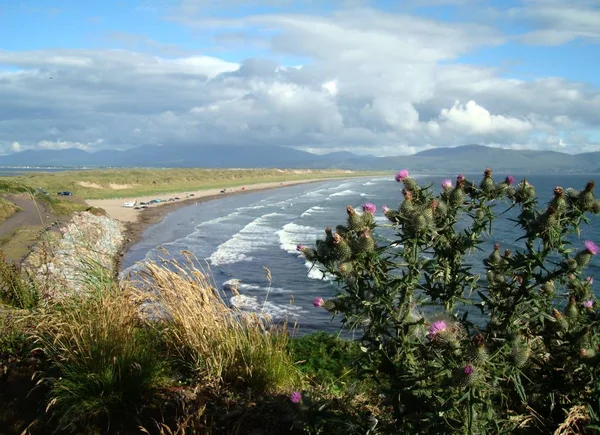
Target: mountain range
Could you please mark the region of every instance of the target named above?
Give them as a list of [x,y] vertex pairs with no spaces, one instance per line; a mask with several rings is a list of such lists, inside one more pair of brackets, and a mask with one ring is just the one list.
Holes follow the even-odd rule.
[[338,152],[319,155],[280,146],[211,146],[207,147],[181,146],[145,146],[122,150],[105,150],[89,152],[74,148],[59,150],[31,150],[0,156],[0,167],[40,166],[81,167],[168,167],[243,168],[335,168],[361,170],[396,170],[403,167],[414,171],[437,172],[478,172],[489,166],[496,171],[523,173],[555,172],[584,173],[600,172],[600,152],[583,153],[574,155],[552,151],[514,150],[495,148],[478,145],[466,145],[452,148],[437,148],[424,151],[408,156],[385,157],[361,156],[348,152]]

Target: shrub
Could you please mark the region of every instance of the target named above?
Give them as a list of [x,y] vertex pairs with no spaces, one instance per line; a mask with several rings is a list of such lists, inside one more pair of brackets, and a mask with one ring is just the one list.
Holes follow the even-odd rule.
[[236,312],[228,307],[203,273],[190,258],[188,263],[181,265],[168,260],[164,265],[146,264],[142,280],[130,280],[127,287],[138,292],[145,300],[149,317],[163,319],[163,328],[165,339],[179,356],[179,361],[191,371],[191,375],[214,387],[225,384],[243,389],[249,388],[256,393],[275,393],[288,391],[300,382],[300,377],[287,350],[289,338],[285,327],[278,327],[262,316]]
[[[375,241],[375,206],[366,203],[361,214],[348,205],[346,223],[337,227],[335,233],[328,229],[326,239],[317,241],[316,248],[298,246],[305,256],[336,277],[341,289],[337,297],[314,304],[341,315],[344,326],[362,330],[361,344],[367,358],[379,358],[377,376],[390,382],[386,392],[404,431],[423,433],[545,433],[567,427],[581,430],[585,424],[598,419],[600,322],[596,300],[584,272],[591,259],[600,249],[591,240],[574,247],[568,235],[579,231],[580,224],[586,221],[586,213],[600,213],[600,202],[594,196],[594,182],[590,181],[582,191],[557,187],[548,206],[540,209],[534,188],[526,179],[514,186],[512,176],[497,184],[488,168],[479,184],[458,175],[456,183],[446,179],[439,194],[435,195],[431,186],[421,186],[404,171],[399,172],[395,180],[404,184],[403,200],[397,209],[383,209],[396,234],[395,242],[384,245]],[[514,222],[521,232],[515,253],[496,245],[483,262],[485,278],[480,277],[470,255],[492,234],[496,205],[505,200],[507,210],[515,209]],[[473,307],[480,311],[480,319],[472,319]]]
[[115,417],[130,413],[143,396],[161,385],[164,380],[164,364],[157,348],[156,338],[150,327],[140,322],[137,308],[132,302],[129,296],[113,286],[97,289],[96,294],[83,296],[73,295],[51,304],[42,310],[38,316],[37,340],[59,372],[59,377],[52,379],[49,407],[58,415],[61,428],[76,430],[104,423],[108,425]]
[[317,384],[330,386],[335,390],[343,389],[345,385],[356,379],[357,369],[355,362],[360,356],[360,348],[356,342],[339,338],[335,335],[322,332],[315,333],[296,338],[290,341],[290,351],[296,361],[297,367]]
[[30,309],[35,307],[39,304],[41,297],[39,290],[33,280],[20,270],[19,266],[10,262],[0,249],[0,304],[8,305],[15,308],[24,309]]

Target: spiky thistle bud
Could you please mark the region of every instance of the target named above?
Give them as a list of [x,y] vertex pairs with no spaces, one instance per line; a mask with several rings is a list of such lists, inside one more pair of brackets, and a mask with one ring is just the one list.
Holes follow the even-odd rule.
[[495,189],[495,184],[492,178],[492,169],[490,168],[486,168],[484,172],[484,177],[480,184],[480,187],[483,192],[487,194],[493,192]]
[[317,254],[315,250],[309,247],[300,244],[296,246],[296,250],[302,253],[308,261],[316,261],[317,257]]
[[463,386],[469,388],[474,387],[482,382],[484,378],[483,370],[479,367],[470,364],[466,364],[466,365],[458,370],[459,383]]
[[375,249],[375,241],[372,236],[369,228],[364,228],[361,232],[357,241],[356,244],[357,251],[365,253],[373,252]]
[[550,297],[554,295],[555,290],[555,286],[553,281],[546,281],[541,287],[541,291],[546,295]]
[[595,214],[600,214],[600,200],[595,200],[590,211]]
[[578,267],[583,268],[588,266],[591,260],[592,256],[596,255],[600,252],[600,248],[594,242],[590,240],[585,240],[584,243],[585,249],[581,251],[574,257]]
[[348,216],[347,223],[347,227],[352,231],[357,231],[361,230],[364,226],[361,216],[357,214],[353,207],[349,204],[346,209]]
[[554,323],[555,329],[559,332],[563,332],[567,330],[568,330],[569,325],[567,320],[563,314],[556,309],[553,309],[552,315],[554,319]]
[[554,189],[554,196],[550,203],[551,206],[560,213],[564,212],[567,208],[567,201],[564,195],[564,189],[560,186],[556,186]]
[[575,297],[574,295],[570,295],[568,303],[564,311],[565,316],[571,321],[573,321],[578,317],[579,313]]
[[516,202],[522,203],[527,202],[531,200],[535,197],[535,190],[533,186],[525,179],[520,182],[515,190],[514,198]]
[[436,212],[437,215],[441,217],[445,216],[446,215],[448,210],[448,206],[446,202],[441,200],[440,199],[437,203]]
[[354,266],[352,262],[346,261],[347,262],[343,262],[338,265],[338,270],[342,276],[346,276],[351,274],[354,270]]
[[473,340],[474,346],[474,350],[472,353],[473,361],[478,365],[484,365],[489,359],[489,353],[486,347],[485,342],[485,337],[481,334],[476,335]]
[[487,259],[484,263],[487,266],[492,267],[500,265],[502,261],[502,258],[500,252],[500,244],[496,243],[493,250],[490,254]]
[[507,190],[510,188],[512,192],[513,191],[515,190],[511,187],[514,182],[514,178],[510,175],[508,175],[503,182],[500,183],[496,185],[496,189],[499,194],[503,193],[504,192],[508,194]]
[[403,188],[402,192],[404,199],[399,209],[399,211],[403,217],[406,217],[410,212],[414,210],[413,196],[412,191]]
[[417,186],[418,188],[417,182],[413,179],[409,177],[409,172],[405,169],[398,172],[395,178],[396,182],[402,182],[404,185],[405,189],[412,191],[416,190]]
[[465,201],[465,195],[464,188],[465,180],[464,176],[460,175],[457,178],[457,182],[455,187],[450,194],[449,201],[450,205],[455,207],[462,205]]
[[591,179],[586,185],[585,189],[581,192],[580,199],[580,205],[583,210],[588,211],[592,211],[595,201],[594,192],[595,182]]
[[352,251],[350,247],[346,241],[341,235],[336,232],[333,236],[333,255],[335,260],[339,261],[343,261],[351,257]]
[[516,336],[513,340],[511,344],[511,357],[515,367],[520,368],[524,367],[528,361],[531,355],[531,349],[528,342],[520,336]]

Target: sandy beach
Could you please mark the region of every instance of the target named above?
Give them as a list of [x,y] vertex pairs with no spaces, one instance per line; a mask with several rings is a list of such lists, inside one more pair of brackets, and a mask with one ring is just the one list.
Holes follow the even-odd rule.
[[[230,195],[235,195],[275,188],[331,180],[330,178],[312,179],[283,182],[263,183],[246,185],[229,188],[224,192],[219,189],[214,189],[158,194],[152,196],[97,200],[85,200],[89,205],[104,209],[109,216],[122,222],[125,226],[125,233],[126,241],[121,252],[122,256],[134,244],[140,240],[146,228],[161,221],[166,214],[178,208]],[[154,199],[160,199],[166,202],[153,204],[144,209],[138,209],[123,207],[123,203],[136,201],[138,206],[140,202],[147,202]],[[171,201],[167,200],[178,197],[179,199]]]

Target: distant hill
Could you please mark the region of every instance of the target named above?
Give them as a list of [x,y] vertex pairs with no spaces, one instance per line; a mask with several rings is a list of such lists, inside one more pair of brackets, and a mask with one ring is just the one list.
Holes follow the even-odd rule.
[[408,156],[387,157],[359,156],[346,151],[320,155],[278,146],[210,146],[206,147],[184,146],[143,146],[122,151],[116,150],[104,150],[91,153],[77,149],[25,151],[0,157],[0,166],[76,166],[99,167],[194,167],[217,168],[233,167],[246,168],[270,168],[275,167],[298,168],[343,168],[359,170],[396,170],[402,167],[417,171],[438,172],[478,172],[489,166],[497,171],[521,173],[532,172],[568,172],[572,173],[591,172],[600,172],[600,152],[571,155],[553,151],[509,150],[472,144],[453,148],[437,148],[424,151]]

